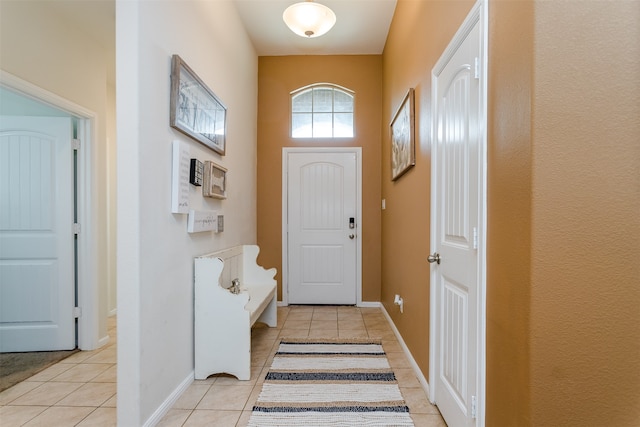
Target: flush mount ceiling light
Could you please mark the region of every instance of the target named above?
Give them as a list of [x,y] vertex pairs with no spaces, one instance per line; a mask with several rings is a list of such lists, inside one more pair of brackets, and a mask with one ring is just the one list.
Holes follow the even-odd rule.
[[283,19],[287,26],[295,33],[303,37],[311,38],[320,36],[328,32],[334,25],[336,21],[336,14],[329,8],[321,4],[308,0],[308,1],[296,3],[288,7],[283,14]]

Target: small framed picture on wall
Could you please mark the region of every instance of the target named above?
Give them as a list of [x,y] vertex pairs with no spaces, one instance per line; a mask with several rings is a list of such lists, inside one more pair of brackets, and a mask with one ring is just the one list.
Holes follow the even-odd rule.
[[408,169],[415,165],[414,107],[414,89],[410,88],[403,100],[392,121],[390,127],[391,151],[391,166],[392,180],[396,180],[409,170]]
[[227,169],[224,168],[210,161],[204,161],[204,176],[202,190],[203,188],[203,196],[208,197],[223,199],[227,197],[226,189],[227,187],[227,181],[226,177]]

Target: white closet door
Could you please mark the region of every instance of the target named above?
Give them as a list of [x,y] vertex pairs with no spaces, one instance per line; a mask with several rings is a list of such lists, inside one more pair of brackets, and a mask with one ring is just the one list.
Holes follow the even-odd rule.
[[75,320],[73,310],[75,303],[75,271],[73,226],[74,208],[72,125],[70,118],[48,117],[21,117],[1,116],[0,124],[0,351],[9,352],[75,349]]

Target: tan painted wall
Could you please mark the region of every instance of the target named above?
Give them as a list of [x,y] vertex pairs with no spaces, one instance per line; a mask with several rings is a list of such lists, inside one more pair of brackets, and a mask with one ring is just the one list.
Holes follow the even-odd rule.
[[[431,70],[473,5],[473,1],[434,1],[398,0],[394,18],[383,55],[382,164],[382,196],[386,201],[386,208],[382,216],[382,301],[424,374],[428,378],[429,354],[429,265],[426,261],[430,246],[430,132]],[[389,123],[410,87],[415,88],[416,144],[416,165],[398,180],[391,182]],[[400,294],[404,299],[404,313],[400,314],[399,308],[393,304],[394,294]]]
[[640,173],[640,113],[638,75],[640,52],[638,43],[640,7],[637,2],[518,2],[494,1],[490,3],[489,157],[487,335],[487,425],[631,426],[640,424],[640,357]]
[[[561,425],[565,426],[638,425],[640,417],[640,288],[640,137],[639,70],[640,50],[638,43],[640,5],[636,2],[543,2],[495,0],[490,2],[489,45],[487,306],[487,379],[486,426]],[[388,205],[382,219],[383,267],[382,300],[424,372],[428,376],[428,268],[423,261],[428,252],[430,70],[470,7],[471,2],[430,2],[399,0],[384,56],[383,130],[409,87],[416,87],[417,165],[395,184],[390,179],[387,135],[383,133],[382,191]],[[400,315],[390,301],[397,292],[405,298],[405,315]]]
[[[604,2],[546,2],[494,0],[490,2],[489,51],[487,306],[487,353],[486,426],[599,425],[632,426],[640,420],[640,290],[640,119],[639,88],[639,3],[632,1]],[[382,300],[423,372],[428,377],[429,269],[424,260],[429,253],[430,121],[430,71],[471,7],[473,2],[399,0],[383,58],[382,141],[381,162],[382,195],[388,207],[382,214]],[[283,77],[266,78],[261,61],[259,141],[259,242],[274,242],[273,264],[280,263],[280,144],[265,139],[287,140],[287,117],[270,116],[289,113],[286,106],[274,109],[263,98],[266,85],[283,85]],[[390,181],[388,124],[409,87],[416,88],[416,166],[397,182]],[[282,65],[274,73],[305,75],[307,70],[292,69],[300,64],[268,57]],[[405,298],[405,313],[401,315],[391,301],[397,292]],[[306,83],[282,87],[282,94]]]
[[496,1],[489,4],[488,147],[488,171],[487,218],[488,222],[487,261],[487,337],[486,426],[530,426],[529,329],[531,280],[531,214],[532,144],[531,129],[533,69],[533,1]]
[[[362,147],[363,163],[363,221],[361,234],[363,250],[363,301],[380,301],[380,152],[381,70],[381,55],[365,55],[360,56],[309,56],[259,57],[258,136],[258,198],[257,205],[258,217],[257,238],[261,251],[259,261],[261,265],[278,268],[279,298],[281,300],[282,238],[282,147],[317,146]],[[355,91],[356,135],[355,139],[330,140],[324,139],[316,141],[289,138],[290,91],[319,82],[336,84]]]
[[595,2],[540,2],[535,3],[534,87],[533,104],[531,299],[531,424],[573,426],[640,426],[640,49],[640,4],[636,1]]

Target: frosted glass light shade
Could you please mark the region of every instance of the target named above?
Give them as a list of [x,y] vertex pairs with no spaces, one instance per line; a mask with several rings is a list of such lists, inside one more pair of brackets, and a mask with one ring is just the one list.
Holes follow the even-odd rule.
[[309,1],[292,4],[283,12],[283,19],[287,26],[295,33],[301,36],[310,38],[320,36],[328,32],[334,25],[336,21],[335,13],[329,8],[321,4]]

